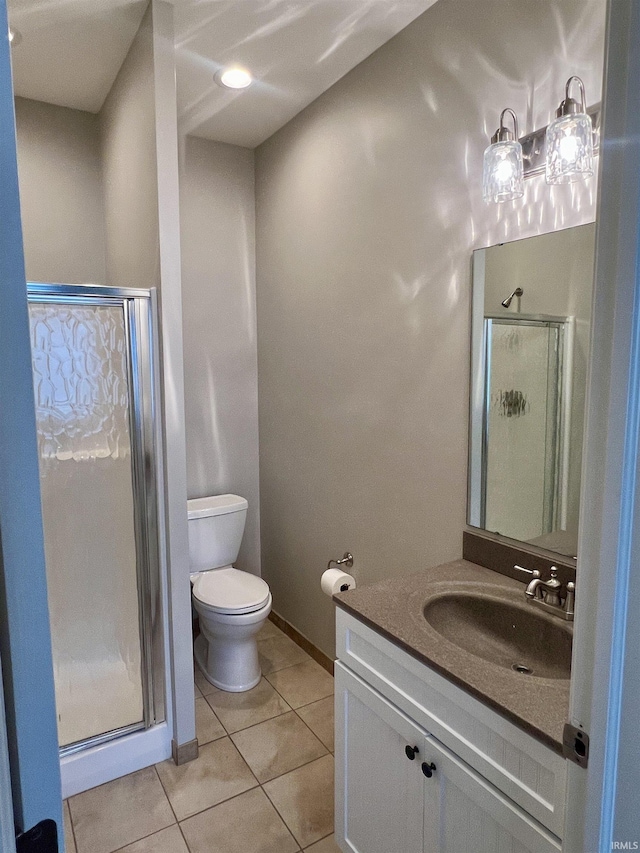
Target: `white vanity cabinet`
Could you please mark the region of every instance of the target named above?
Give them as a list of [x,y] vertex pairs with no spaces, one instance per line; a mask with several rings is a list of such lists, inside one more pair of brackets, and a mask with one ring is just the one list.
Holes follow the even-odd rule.
[[[338,661],[336,665],[336,841],[345,853],[550,853],[560,851],[565,779],[564,759],[345,612],[338,609]],[[421,681],[425,689],[417,692],[410,675]]]

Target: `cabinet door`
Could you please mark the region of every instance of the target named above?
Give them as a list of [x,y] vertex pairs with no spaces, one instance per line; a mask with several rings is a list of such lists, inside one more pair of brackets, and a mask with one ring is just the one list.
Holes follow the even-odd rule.
[[[345,853],[423,853],[424,778],[421,771],[426,733],[407,717],[337,662],[335,668],[336,714],[336,841]],[[406,747],[419,749],[413,760],[408,759]]]
[[430,777],[425,776],[424,853],[558,853],[561,849],[560,841],[430,735],[426,740],[424,761],[435,766]]

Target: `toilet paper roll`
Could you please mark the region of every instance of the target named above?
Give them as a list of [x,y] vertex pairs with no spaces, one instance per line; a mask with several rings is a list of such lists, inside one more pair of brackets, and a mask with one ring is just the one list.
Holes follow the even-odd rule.
[[326,570],[322,575],[321,580],[321,587],[323,592],[327,595],[331,597],[333,594],[355,588],[356,584],[354,577],[336,568]]

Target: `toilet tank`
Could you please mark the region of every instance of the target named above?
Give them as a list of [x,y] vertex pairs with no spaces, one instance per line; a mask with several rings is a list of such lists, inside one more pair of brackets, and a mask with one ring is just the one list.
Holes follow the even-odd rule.
[[232,565],[236,559],[240,548],[245,524],[248,502],[243,498],[235,495],[228,494],[188,500],[188,521],[190,573]]

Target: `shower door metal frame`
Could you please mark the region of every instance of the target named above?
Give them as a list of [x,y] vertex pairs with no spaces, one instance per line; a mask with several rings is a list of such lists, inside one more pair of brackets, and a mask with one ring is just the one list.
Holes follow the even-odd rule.
[[76,285],[27,282],[28,302],[96,307],[101,305],[122,308],[127,346],[127,367],[136,561],[143,703],[143,720],[139,722],[60,747],[61,757],[152,726],[166,719],[164,641],[160,533],[162,526],[159,514],[163,509],[158,500],[161,471],[160,441],[157,429],[160,393],[158,364],[157,297],[155,287],[149,290],[91,285]]

